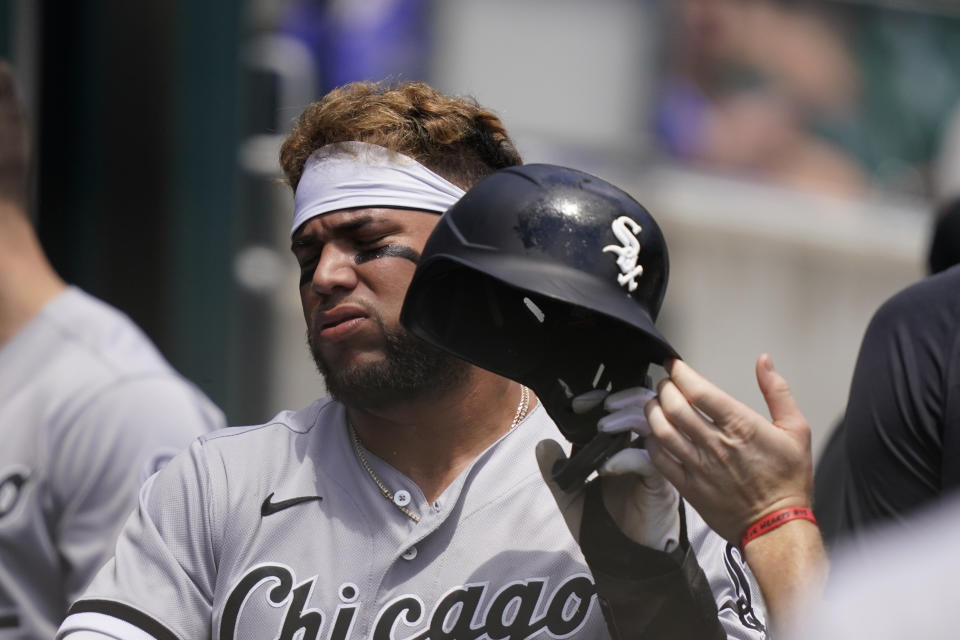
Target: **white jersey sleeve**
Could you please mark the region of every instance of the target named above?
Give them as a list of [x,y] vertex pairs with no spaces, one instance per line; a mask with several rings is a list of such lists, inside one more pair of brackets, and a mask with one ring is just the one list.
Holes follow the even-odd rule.
[[200,435],[225,425],[223,415],[195,386],[174,371],[143,332],[124,313],[72,286],[46,305],[11,338],[0,345],[0,487],[0,638],[52,638],[69,606],[113,553],[117,534],[137,503],[138,490],[147,476]]
[[175,372],[139,328],[119,311],[72,286],[48,304],[0,348],[0,502],[0,637],[51,638],[70,605],[112,554],[121,527],[137,503],[138,491],[144,480],[176,452],[184,450],[195,437],[224,426],[224,415],[195,386]]
[[112,554],[116,537],[136,501],[141,484],[195,438],[222,425],[222,416],[209,402],[187,396],[195,392],[178,378],[150,376],[113,385],[92,399],[57,437],[51,448],[49,483],[52,498],[62,505],[60,517],[58,547],[65,568],[63,582],[66,599],[70,603],[78,597],[93,576]]
[[148,479],[141,490],[139,507],[130,517],[117,542],[115,557],[108,562],[93,581],[88,591],[96,595],[92,598],[87,597],[75,602],[58,636],[75,638],[78,632],[99,632],[109,637],[164,640],[211,637],[211,610],[216,571],[208,512],[211,504],[207,474],[202,461],[202,445],[196,440],[186,452],[176,457],[161,471]]

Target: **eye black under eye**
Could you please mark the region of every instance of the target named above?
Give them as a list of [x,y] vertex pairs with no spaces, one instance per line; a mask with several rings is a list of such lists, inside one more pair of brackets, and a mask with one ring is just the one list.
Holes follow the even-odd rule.
[[420,255],[416,250],[401,244],[388,244],[383,246],[378,247],[365,251],[358,252],[354,259],[358,265],[371,260],[389,257],[397,257],[409,260],[415,264],[419,262]]

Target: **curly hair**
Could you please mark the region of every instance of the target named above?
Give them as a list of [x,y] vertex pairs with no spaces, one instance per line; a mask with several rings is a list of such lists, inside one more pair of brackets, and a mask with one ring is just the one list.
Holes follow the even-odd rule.
[[444,95],[423,82],[406,82],[395,85],[371,82],[354,82],[335,89],[305,109],[281,148],[280,161],[288,183],[295,190],[301,177],[306,160],[316,150],[331,143],[353,141],[372,143],[409,156],[463,189],[468,189],[483,177],[501,168],[522,164],[522,160],[500,119],[492,112],[479,106],[473,98]]

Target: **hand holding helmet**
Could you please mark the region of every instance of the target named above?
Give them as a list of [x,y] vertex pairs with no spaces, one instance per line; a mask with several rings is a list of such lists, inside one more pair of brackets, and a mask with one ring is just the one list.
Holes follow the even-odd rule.
[[[653,465],[646,451],[636,446],[628,446],[615,453],[599,466],[599,477],[591,481],[601,483],[604,506],[623,533],[634,542],[662,551],[671,551],[678,545],[680,534],[679,494]],[[649,388],[637,387],[610,394],[600,389],[576,396],[572,401],[573,411],[581,413],[589,412],[602,404],[610,413],[600,420],[597,428],[603,433],[634,433],[636,445],[649,431],[643,407],[655,394]],[[557,483],[554,472],[557,463],[566,461],[566,456],[560,444],[552,440],[544,440],[537,445],[536,453],[541,472],[551,491],[574,538],[579,540],[582,526],[589,526],[582,518],[587,493],[584,487],[577,487],[570,491],[565,490]]]
[[811,434],[806,420],[796,405],[787,381],[774,370],[769,356],[763,355],[757,360],[756,373],[758,383],[771,415],[769,420],[724,392],[679,359],[666,364],[669,377],[661,382],[657,398],[649,403],[646,411],[651,432],[645,442],[652,461],[714,530],[736,545],[745,529],[762,517],[783,507],[809,507],[812,501],[812,477]]

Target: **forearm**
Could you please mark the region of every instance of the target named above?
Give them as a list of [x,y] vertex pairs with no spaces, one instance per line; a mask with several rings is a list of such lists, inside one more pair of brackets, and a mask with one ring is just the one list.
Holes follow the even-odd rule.
[[800,518],[786,523],[750,541],[743,550],[745,558],[760,586],[774,625],[778,629],[789,628],[797,617],[803,613],[804,604],[821,596],[828,570],[828,562],[819,529],[815,523]]
[[670,552],[659,551],[637,543],[625,536],[603,505],[598,486],[588,488],[584,525],[581,529],[581,546],[596,583],[597,595],[611,634],[616,640],[645,639],[699,638],[705,640],[727,637],[718,618],[717,607],[707,580],[687,540],[683,537],[679,547]]
[[[688,548],[669,553],[647,550],[650,554],[660,556],[653,562],[647,562],[646,578],[627,578],[604,573],[592,566],[598,593],[598,598],[612,636],[615,640],[646,639],[700,638],[704,640],[725,638],[726,634],[717,617],[717,609],[705,577],[692,551]],[[651,564],[665,570],[661,575],[649,576]]]

